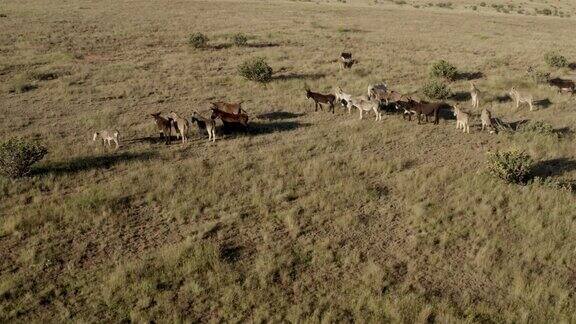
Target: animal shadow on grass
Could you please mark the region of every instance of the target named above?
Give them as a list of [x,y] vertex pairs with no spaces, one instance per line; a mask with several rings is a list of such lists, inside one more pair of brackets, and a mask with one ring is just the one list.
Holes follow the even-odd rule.
[[455,77],[456,80],[466,80],[470,81],[482,78],[484,77],[484,74],[482,72],[476,71],[478,72],[459,72]]
[[[124,141],[127,143],[142,143],[157,144],[159,143],[164,144],[166,139],[159,136],[149,136],[147,137],[143,137],[131,139]],[[173,144],[179,140],[177,136],[171,136],[170,139],[172,144]]]
[[551,106],[552,102],[547,98],[546,99],[538,100],[537,100],[533,102],[535,106],[536,106],[539,108],[545,109]]
[[227,245],[223,247],[219,250],[220,256],[221,259],[227,261],[225,262],[233,263],[239,260],[242,254],[242,247],[238,246],[231,245]]
[[84,156],[65,161],[49,163],[40,166],[33,169],[33,174],[57,174],[55,175],[70,174],[95,169],[107,169],[118,163],[123,162],[138,161],[149,160],[155,157],[155,152],[132,153],[124,152],[125,153],[113,154],[115,153],[98,156]]
[[316,80],[324,77],[327,75],[320,73],[285,73],[287,74],[283,74],[277,75],[272,77],[273,80],[278,80],[282,81],[291,80],[297,79],[295,80]]
[[554,176],[560,176],[565,173],[570,172],[576,170],[576,161],[568,158],[558,158],[537,162],[533,167],[532,175],[535,176],[544,178]]
[[294,121],[277,121],[275,122],[270,122],[266,123],[254,122],[250,123],[248,127],[245,127],[241,125],[235,125],[229,124],[225,126],[220,127],[218,134],[232,134],[243,133],[249,135],[260,135],[269,134],[277,132],[282,132],[295,130],[299,128],[304,127],[311,126],[307,123],[301,123]]
[[256,116],[257,119],[275,120],[290,119],[297,118],[305,115],[305,113],[295,113],[284,111],[276,111],[274,112],[264,113]]
[[461,91],[453,93],[450,99],[460,102],[467,101],[471,100],[471,95],[469,92],[465,91]]
[[268,42],[266,43],[249,43],[245,45],[244,46],[244,47],[253,48],[262,48],[277,47],[281,45],[278,43],[272,43]]
[[497,96],[491,101],[495,101],[499,103],[504,103],[512,101],[512,99],[508,94],[504,94],[504,95]]

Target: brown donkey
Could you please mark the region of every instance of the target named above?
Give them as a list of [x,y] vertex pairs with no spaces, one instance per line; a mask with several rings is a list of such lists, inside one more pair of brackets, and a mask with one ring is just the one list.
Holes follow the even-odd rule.
[[336,99],[335,95],[330,94],[326,95],[310,91],[310,89],[306,89],[306,98],[308,99],[312,98],[315,104],[315,111],[317,111],[319,105],[321,110],[323,110],[323,108],[322,104],[329,104],[329,107],[333,114],[334,112],[334,102]]
[[217,118],[220,118],[225,126],[229,124],[240,124],[246,127],[248,126],[248,119],[249,119],[248,115],[244,113],[236,114],[232,114],[221,110],[217,108],[211,108],[212,112],[211,119],[213,120]]
[[172,119],[173,118],[167,118],[160,116],[160,112],[159,112],[151,114],[151,115],[154,119],[157,127],[160,133],[160,139],[164,138],[166,143],[166,144],[170,144],[171,140],[171,129],[174,123]]

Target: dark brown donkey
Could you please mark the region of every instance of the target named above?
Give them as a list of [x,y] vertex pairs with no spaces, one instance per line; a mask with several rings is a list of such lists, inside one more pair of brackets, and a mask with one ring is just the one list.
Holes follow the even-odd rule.
[[555,79],[550,79],[548,82],[549,84],[558,88],[559,88],[559,92],[569,92],[573,95],[576,89],[575,82],[571,80],[564,79],[558,78],[553,78]]
[[246,127],[248,126],[248,119],[249,119],[248,115],[244,113],[236,114],[232,114],[224,111],[217,108],[211,108],[212,112],[211,119],[213,119],[220,118],[225,126],[229,124],[240,124]]
[[306,98],[310,99],[311,97],[314,101],[315,105],[315,110],[316,112],[319,105],[321,110],[323,110],[323,108],[322,103],[327,104],[329,104],[330,110],[331,108],[332,113],[334,113],[334,102],[336,98],[334,95],[330,94],[326,95],[318,93],[313,92],[308,89],[306,89]]
[[428,116],[434,116],[434,124],[439,124],[439,113],[440,109],[447,108],[451,107],[446,103],[441,102],[437,103],[419,102],[413,101],[415,100],[410,99],[404,109],[410,113],[408,116],[411,121],[411,113],[416,115],[418,119],[418,124],[422,123],[421,122],[421,116],[424,115],[425,117],[425,121],[428,122]]

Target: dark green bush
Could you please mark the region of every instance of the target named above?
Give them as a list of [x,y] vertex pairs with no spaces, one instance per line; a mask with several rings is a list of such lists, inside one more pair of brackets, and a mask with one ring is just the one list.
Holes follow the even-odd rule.
[[42,145],[30,142],[20,139],[11,139],[0,143],[0,174],[7,177],[14,178],[22,177],[28,174],[31,170],[31,166],[42,159],[47,153],[47,149]]
[[273,71],[271,67],[266,63],[265,59],[261,57],[259,57],[252,59],[248,60],[239,65],[238,70],[239,74],[246,79],[258,82],[269,82],[272,78]]
[[422,87],[422,91],[428,98],[435,99],[444,99],[448,98],[451,94],[451,92],[447,85],[445,83],[437,81],[438,80],[431,80]]
[[203,48],[207,45],[208,41],[209,40],[207,36],[199,32],[196,32],[191,35],[189,39],[189,43],[192,47],[197,48]]
[[547,64],[551,67],[561,68],[566,67],[569,65],[569,64],[566,58],[558,53],[559,52],[549,52],[545,54],[544,59],[546,63]]
[[515,150],[498,152],[488,154],[487,164],[489,172],[493,175],[510,183],[516,183],[525,184],[529,179],[533,166],[533,161],[530,156],[523,152]]
[[245,35],[241,33],[236,33],[238,34],[233,35],[232,39],[234,44],[237,46],[244,46],[246,45],[248,41],[248,37]]
[[458,74],[458,71],[456,67],[443,59],[432,64],[431,68],[430,69],[430,74],[432,77],[439,78],[444,78],[448,80],[455,80]]

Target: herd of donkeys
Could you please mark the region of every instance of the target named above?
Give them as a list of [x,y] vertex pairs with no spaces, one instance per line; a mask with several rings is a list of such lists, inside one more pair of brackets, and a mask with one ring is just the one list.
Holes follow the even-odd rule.
[[[348,114],[354,108],[359,110],[361,120],[364,112],[374,111],[377,121],[382,119],[382,107],[391,108],[395,111],[402,113],[404,118],[410,120],[414,115],[420,124],[423,117],[427,123],[429,117],[434,117],[434,123],[438,124],[440,111],[444,109],[451,111],[456,118],[456,128],[469,133],[472,114],[461,108],[458,103],[451,105],[445,102],[433,102],[421,101],[409,96],[389,89],[385,83],[369,85],[367,94],[358,97],[345,93],[340,87],[336,87],[334,94],[323,94],[306,89],[306,98],[314,100],[315,110],[323,109],[323,104],[327,104],[333,113],[335,103],[341,104],[348,109]],[[208,119],[196,111],[193,111],[190,121],[173,111],[165,117],[158,113],[151,114],[162,139],[166,144],[170,144],[173,130],[178,138],[185,144],[188,140],[188,134],[191,123],[195,123],[200,131],[208,135],[208,141],[216,141],[216,120],[220,119],[225,128],[237,126],[248,127],[249,116],[242,106],[242,102],[236,103],[229,103],[220,101],[211,103],[211,115]],[[518,109],[523,102],[529,106],[530,111],[534,110],[534,100],[532,94],[520,92],[513,86],[508,93]],[[94,142],[99,138],[110,147],[113,141],[118,149],[119,145],[119,132],[115,130],[104,130],[93,134]],[[576,92],[575,82],[567,79],[555,78],[547,80],[549,84],[557,88],[559,92],[568,92],[572,94]],[[480,115],[482,132],[486,129],[492,132],[496,131],[492,114],[487,108],[483,108]],[[470,81],[470,93],[473,109],[479,109],[481,92],[474,83]],[[342,68],[350,68],[354,62],[350,55],[344,52],[341,58]]]

